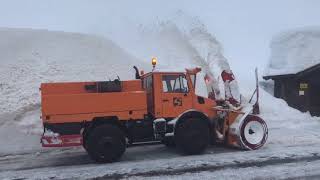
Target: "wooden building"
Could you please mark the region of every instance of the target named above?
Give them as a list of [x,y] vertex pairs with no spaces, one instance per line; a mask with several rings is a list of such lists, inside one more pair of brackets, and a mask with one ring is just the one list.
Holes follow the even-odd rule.
[[311,114],[315,116],[320,116],[320,64],[316,64],[318,65],[313,66],[295,74],[284,74],[268,76],[262,77],[266,80],[270,79],[274,80],[274,95],[275,97],[284,99],[288,104],[290,106],[299,110],[303,112],[310,111]]

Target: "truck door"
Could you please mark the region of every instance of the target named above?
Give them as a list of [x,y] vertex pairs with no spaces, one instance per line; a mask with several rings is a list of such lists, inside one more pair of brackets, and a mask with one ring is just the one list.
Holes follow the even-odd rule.
[[172,75],[162,75],[162,92],[161,96],[162,100],[162,113],[163,117],[176,117],[185,111],[192,108],[192,97],[190,92],[189,89],[186,77],[184,74],[174,74]]

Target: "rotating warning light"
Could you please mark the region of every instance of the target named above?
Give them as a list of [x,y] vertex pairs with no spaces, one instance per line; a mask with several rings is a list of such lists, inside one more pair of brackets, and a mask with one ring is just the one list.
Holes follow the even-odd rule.
[[152,59],[152,64],[154,67],[157,63],[157,59],[158,58],[154,57]]

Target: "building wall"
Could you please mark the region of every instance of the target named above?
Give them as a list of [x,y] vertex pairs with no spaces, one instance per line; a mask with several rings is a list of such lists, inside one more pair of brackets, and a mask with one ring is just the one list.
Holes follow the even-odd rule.
[[311,114],[319,116],[320,114],[320,70],[311,73],[305,76],[304,79],[309,85],[307,89],[308,96],[307,97],[308,105],[308,109],[311,113]]
[[316,72],[313,72],[309,74],[299,77],[285,77],[274,79],[275,83],[274,93],[275,97],[284,99],[288,104],[290,106],[299,110],[303,112],[310,111],[312,115],[320,115],[320,71]]

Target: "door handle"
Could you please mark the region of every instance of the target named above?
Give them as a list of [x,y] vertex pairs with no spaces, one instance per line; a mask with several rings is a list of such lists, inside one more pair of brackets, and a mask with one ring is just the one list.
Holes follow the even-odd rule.
[[161,101],[165,102],[169,102],[169,100],[168,99],[164,99]]

